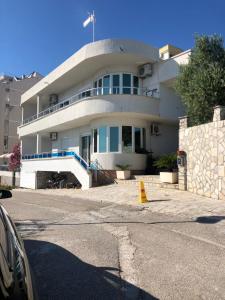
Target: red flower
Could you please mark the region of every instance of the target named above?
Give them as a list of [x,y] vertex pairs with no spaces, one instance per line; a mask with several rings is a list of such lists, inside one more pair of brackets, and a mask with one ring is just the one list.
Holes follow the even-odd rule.
[[16,171],[20,166],[20,160],[21,156],[20,149],[20,144],[18,144],[20,143],[16,144],[13,148],[12,154],[9,160],[9,170],[12,171]]

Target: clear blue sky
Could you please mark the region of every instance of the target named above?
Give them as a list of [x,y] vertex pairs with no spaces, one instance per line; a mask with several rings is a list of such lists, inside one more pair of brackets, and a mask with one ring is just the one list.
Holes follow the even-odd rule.
[[0,0],[0,72],[19,75],[29,73],[35,70],[45,75],[71,55],[82,46],[91,41],[91,26],[84,29],[81,24],[87,17],[87,12],[95,10],[97,19],[96,28],[96,39],[115,38],[123,38],[136,39],[152,45],[158,47],[168,43],[173,44],[185,50],[193,47],[194,33],[205,34],[220,33],[225,39],[225,0],[191,0],[187,1],[177,0],[105,0]]

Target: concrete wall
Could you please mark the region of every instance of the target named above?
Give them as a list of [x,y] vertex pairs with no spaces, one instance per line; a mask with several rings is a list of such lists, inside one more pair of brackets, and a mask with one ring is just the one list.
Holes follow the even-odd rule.
[[[12,186],[13,182],[13,176],[12,172],[6,171],[0,171],[0,185],[7,185]],[[16,184],[16,186],[20,186],[20,173],[16,172],[15,176],[16,178],[15,186]]]
[[159,67],[158,74],[160,83],[161,82],[166,82],[170,81],[174,79],[178,76],[179,72],[180,65],[184,65],[188,63],[191,52],[192,51],[188,50],[186,51],[181,53],[167,60],[159,62]]
[[159,136],[155,136],[155,135],[150,136],[150,148],[153,153],[153,156],[158,156],[174,152],[178,149],[178,125],[169,124],[161,123],[163,124],[159,124]]
[[129,153],[100,153],[93,153],[92,158],[93,162],[96,158],[105,171],[106,170],[112,170],[119,169],[115,166],[118,164],[123,165],[130,165],[129,169],[134,170],[140,170],[144,171],[146,168],[146,161],[147,155],[143,154]]
[[36,143],[37,139],[36,136],[24,136],[21,140],[22,148],[22,152],[23,156],[25,154],[32,154],[36,153],[37,148]]
[[63,131],[58,133],[58,137],[57,141],[53,141],[52,144],[52,149],[54,153],[54,151],[63,150],[69,150],[69,149],[73,150],[78,154],[80,154],[80,139],[81,135],[85,134],[91,134],[91,130],[90,126],[82,126],[84,127],[80,127],[67,130]]
[[164,84],[160,84],[160,101],[159,103],[160,107],[159,109],[161,118],[177,120],[177,118],[183,115],[184,115],[185,110],[182,104],[179,96],[177,96],[173,88],[169,87]]
[[58,159],[51,158],[51,159],[45,158],[47,159],[35,160],[35,159],[27,161],[22,161],[21,176],[21,187],[31,188],[36,188],[37,185],[34,186],[34,178],[30,179],[29,174],[30,174],[36,178],[36,171],[42,171],[65,172],[72,172],[74,175],[80,182],[82,186],[82,189],[87,189],[92,186],[92,175],[83,168],[79,162],[72,157],[66,157]]
[[187,122],[182,118],[180,122],[179,139],[179,149],[185,151],[187,163],[185,167],[179,167],[179,180],[180,188],[184,190],[187,186],[187,190],[197,194],[218,199],[225,199],[225,124],[225,111],[224,107],[216,107],[214,111],[214,121],[210,123],[187,128]]

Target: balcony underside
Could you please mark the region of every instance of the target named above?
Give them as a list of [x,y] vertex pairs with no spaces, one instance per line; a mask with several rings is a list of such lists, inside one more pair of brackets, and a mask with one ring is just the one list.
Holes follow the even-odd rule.
[[29,124],[23,125],[18,128],[18,132],[20,136],[23,136],[39,132],[62,131],[71,128],[82,126],[89,123],[92,120],[100,117],[107,116],[129,115],[129,117],[135,117],[154,120],[159,120],[159,104],[160,100],[158,99],[143,96],[129,95],[107,95],[107,96],[87,98],[88,99],[81,100],[48,115],[35,120]]

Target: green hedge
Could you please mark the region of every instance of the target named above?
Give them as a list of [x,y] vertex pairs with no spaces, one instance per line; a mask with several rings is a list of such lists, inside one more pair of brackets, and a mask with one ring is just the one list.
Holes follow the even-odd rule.
[[11,190],[14,188],[12,186],[6,185],[0,185],[0,189],[7,190]]

